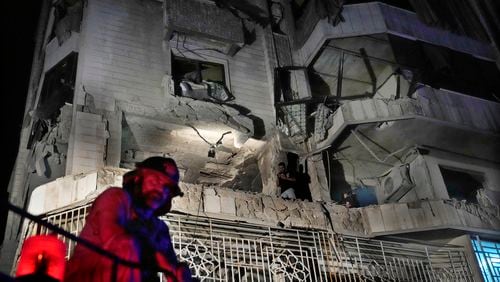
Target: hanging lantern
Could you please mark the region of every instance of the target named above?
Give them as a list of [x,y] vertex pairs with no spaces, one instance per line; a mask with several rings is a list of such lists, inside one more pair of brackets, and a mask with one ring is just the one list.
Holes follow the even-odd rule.
[[54,235],[39,235],[27,238],[24,242],[21,251],[20,259],[17,270],[16,275],[17,278],[30,275],[49,276],[57,280],[62,281],[64,276],[66,247],[65,244]]

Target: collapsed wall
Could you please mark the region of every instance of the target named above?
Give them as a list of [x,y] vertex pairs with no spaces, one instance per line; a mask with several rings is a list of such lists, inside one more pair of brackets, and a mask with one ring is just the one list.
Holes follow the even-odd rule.
[[[374,237],[382,235],[419,231],[432,227],[454,228],[461,229],[473,228],[496,229],[500,228],[500,220],[494,214],[498,209],[463,203],[451,204],[442,200],[421,200],[405,203],[393,203],[357,208],[347,208],[339,204],[316,201],[288,200],[279,197],[230,189],[212,185],[180,183],[181,188],[185,194],[183,198],[175,198],[173,204],[173,212],[213,218],[247,222],[261,225],[326,230],[345,235],[365,237]],[[28,209],[32,213],[40,215],[89,203],[103,191],[112,186],[120,186],[123,174],[129,170],[117,168],[104,168],[93,172],[63,177],[39,187],[33,192]]]

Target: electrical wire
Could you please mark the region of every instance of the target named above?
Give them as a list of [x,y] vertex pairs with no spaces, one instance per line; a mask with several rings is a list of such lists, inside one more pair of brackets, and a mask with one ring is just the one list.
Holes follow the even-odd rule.
[[212,146],[216,145],[210,142],[202,136],[198,130],[192,125],[190,124],[186,124],[194,130],[201,139],[209,145]]

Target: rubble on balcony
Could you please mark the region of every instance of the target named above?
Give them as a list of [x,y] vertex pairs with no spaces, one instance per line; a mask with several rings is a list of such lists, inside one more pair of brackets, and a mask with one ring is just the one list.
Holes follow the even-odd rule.
[[182,184],[181,188],[185,193],[184,197],[174,199],[174,210],[184,212],[195,215],[207,215],[212,217],[257,223],[262,223],[272,226],[291,226],[309,228],[316,228],[327,229],[328,227],[326,218],[319,203],[298,200],[292,201],[283,199],[279,197],[259,194],[242,192],[216,187],[204,187],[200,185]]
[[492,226],[498,225],[499,221],[500,213],[500,206],[497,204],[489,204],[485,207],[484,202],[481,204],[470,203],[464,200],[460,201],[455,199],[451,199],[449,200],[445,200],[444,203],[450,205],[458,210],[462,210],[471,215],[478,218],[483,222],[487,223]]
[[[445,200],[422,200],[405,203],[395,203],[356,208],[347,208],[332,202],[328,203],[293,200],[286,200],[279,197],[233,190],[219,187],[196,184],[181,183],[180,187],[185,194],[183,198],[174,198],[173,211],[194,215],[275,226],[307,228],[330,230],[340,234],[370,237],[394,233],[419,231],[431,228],[447,228],[483,230],[499,230],[500,223],[499,217],[478,206]],[[108,167],[90,173],[66,176],[39,187],[34,191],[27,210],[35,214],[42,214],[81,201],[87,203],[108,187],[121,185],[122,175],[128,170]]]
[[332,227],[334,231],[338,233],[345,234],[364,236],[369,234],[367,223],[364,217],[364,210],[360,208],[347,208],[342,205],[333,204],[325,205],[329,213],[332,223]]
[[221,123],[239,131],[244,134],[251,136],[254,134],[254,128],[252,118],[247,115],[250,111],[239,110],[243,108],[231,103],[215,103],[197,99],[190,97],[175,96],[174,83],[170,75],[165,75],[163,81],[166,101],[164,110],[158,112],[154,115],[167,115],[179,119],[187,120],[192,122],[201,121],[205,123],[215,122],[216,123]]

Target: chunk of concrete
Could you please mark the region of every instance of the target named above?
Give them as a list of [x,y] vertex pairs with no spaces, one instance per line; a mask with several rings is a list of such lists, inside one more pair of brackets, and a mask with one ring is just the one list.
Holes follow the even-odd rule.
[[212,213],[220,213],[221,211],[221,205],[219,196],[205,195],[204,204],[205,212]]
[[235,199],[232,197],[221,197],[220,199],[221,211],[222,213],[236,216],[236,208]]

